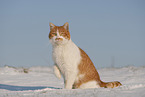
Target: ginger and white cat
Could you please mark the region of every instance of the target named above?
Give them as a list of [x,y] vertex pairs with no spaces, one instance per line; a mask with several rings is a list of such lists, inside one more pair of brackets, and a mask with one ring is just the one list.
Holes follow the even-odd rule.
[[55,64],[54,67],[54,71],[57,77],[60,78],[61,78],[61,74],[62,74],[64,78],[65,88],[68,89],[74,89],[79,88],[83,89],[88,88],[99,88],[97,87],[113,88],[119,86],[121,86],[121,83],[117,81],[113,82],[108,82],[106,83],[101,81],[98,73],[94,65],[89,57],[82,49],[75,45],[75,44],[71,39],[69,31],[69,25],[70,24],[66,23],[62,26],[55,26],[54,24],[50,23],[50,30],[49,37],[51,44],[52,42],[53,50],[53,59]]

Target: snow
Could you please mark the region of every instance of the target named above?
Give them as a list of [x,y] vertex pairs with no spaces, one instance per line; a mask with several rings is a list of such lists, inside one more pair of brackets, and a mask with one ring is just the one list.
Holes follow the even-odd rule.
[[84,89],[74,89],[68,90],[63,88],[64,86],[63,80],[62,78],[60,79],[56,78],[53,72],[52,67],[39,67],[23,68],[19,68],[6,66],[4,67],[0,67],[0,97],[145,97],[145,67],[137,67],[131,66],[119,68],[107,68],[99,69],[98,71],[103,81],[120,81],[123,85],[123,86],[111,89],[107,88]]

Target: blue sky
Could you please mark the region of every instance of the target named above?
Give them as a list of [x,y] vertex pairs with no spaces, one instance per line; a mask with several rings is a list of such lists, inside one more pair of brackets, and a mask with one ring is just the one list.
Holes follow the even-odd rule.
[[145,5],[145,0],[0,0],[0,66],[8,65],[13,66],[21,66],[25,67],[36,66],[52,66],[53,62],[51,56],[52,48],[48,38],[49,28],[49,21],[57,25],[62,25],[66,22],[69,22],[70,27],[70,31],[72,40],[88,54],[97,68],[106,67],[110,67],[113,62],[111,61],[114,56],[114,66],[119,67],[130,65],[141,66],[145,66]]

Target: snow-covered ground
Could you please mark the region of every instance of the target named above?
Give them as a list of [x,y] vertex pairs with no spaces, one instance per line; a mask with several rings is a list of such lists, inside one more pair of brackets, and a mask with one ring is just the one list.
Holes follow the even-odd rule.
[[109,68],[99,69],[98,71],[103,81],[120,81],[123,85],[123,86],[111,89],[107,88],[84,89],[75,89],[69,90],[63,89],[64,85],[63,83],[63,79],[60,79],[60,80],[56,78],[51,67],[32,67],[27,69],[21,68],[15,68],[7,66],[5,67],[0,67],[0,97],[145,97],[145,67],[134,67],[132,66],[120,68]]

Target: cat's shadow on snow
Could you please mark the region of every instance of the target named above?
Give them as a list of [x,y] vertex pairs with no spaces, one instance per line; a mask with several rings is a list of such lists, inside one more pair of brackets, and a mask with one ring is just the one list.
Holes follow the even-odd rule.
[[32,90],[36,90],[48,88],[53,89],[60,89],[62,88],[52,87],[38,86],[18,86],[12,85],[0,84],[0,89],[4,89],[12,91],[21,91]]

